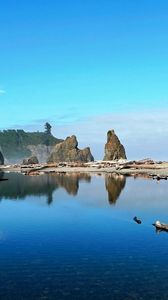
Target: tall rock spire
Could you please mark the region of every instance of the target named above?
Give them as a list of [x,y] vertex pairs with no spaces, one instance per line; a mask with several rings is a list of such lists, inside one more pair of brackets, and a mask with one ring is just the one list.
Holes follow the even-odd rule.
[[114,130],[109,130],[107,133],[107,143],[105,145],[105,155],[103,160],[105,161],[112,160],[125,159],[127,158],[126,155],[124,146],[121,143],[119,139],[115,133]]

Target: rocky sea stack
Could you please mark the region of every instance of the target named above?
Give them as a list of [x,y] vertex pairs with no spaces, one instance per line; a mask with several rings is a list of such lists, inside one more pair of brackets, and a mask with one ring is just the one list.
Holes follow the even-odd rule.
[[78,148],[78,142],[76,138],[76,136],[72,135],[74,136],[68,137],[67,136],[66,140],[56,145],[50,155],[47,162],[49,163],[58,162],[87,162],[94,161],[94,159],[92,155],[89,147],[86,148],[81,150],[79,149]]
[[105,161],[114,160],[123,159],[127,159],[124,146],[121,143],[119,139],[115,133],[114,130],[109,130],[107,133],[107,143],[105,145],[105,155],[103,160]]
[[4,165],[4,158],[2,152],[0,152],[0,165]]
[[35,156],[31,156],[31,157],[24,159],[22,164],[24,165],[28,165],[37,164],[39,163],[38,158]]

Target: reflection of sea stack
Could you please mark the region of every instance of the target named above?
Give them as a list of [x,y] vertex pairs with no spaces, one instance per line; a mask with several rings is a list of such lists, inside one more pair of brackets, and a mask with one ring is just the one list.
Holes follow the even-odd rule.
[[94,160],[89,147],[86,148],[81,150],[79,149],[78,148],[78,143],[76,137],[77,136],[72,135],[74,136],[68,137],[67,136],[66,140],[56,145],[50,155],[48,159],[48,163],[59,162],[89,162]]
[[126,181],[125,177],[122,175],[106,174],[105,177],[105,182],[106,190],[108,191],[108,195],[109,203],[111,204],[115,204],[122,190],[124,189]]
[[114,131],[115,130],[109,130],[107,133],[107,143],[105,145],[105,154],[104,159],[105,161],[112,160],[122,159],[126,159],[126,155],[124,147],[120,142],[119,138],[117,136]]
[[[37,196],[47,196],[47,204],[51,204],[53,200],[53,193],[57,188],[63,187],[69,194],[76,195],[78,191],[79,187],[79,181],[83,180],[89,183],[91,180],[91,176],[85,173],[75,173],[67,174],[69,173],[59,174],[46,175],[34,176],[26,176],[19,174],[9,173],[8,178],[9,180],[2,185],[0,183],[0,199],[4,198],[7,199],[23,199],[27,197],[32,195]],[[0,179],[3,178],[3,173],[0,173]]]
[[53,175],[59,187],[63,187],[67,192],[69,194],[73,195],[77,195],[77,194],[79,187],[79,181],[83,180],[89,183],[91,180],[91,176],[86,173],[66,173],[64,174],[57,174]]

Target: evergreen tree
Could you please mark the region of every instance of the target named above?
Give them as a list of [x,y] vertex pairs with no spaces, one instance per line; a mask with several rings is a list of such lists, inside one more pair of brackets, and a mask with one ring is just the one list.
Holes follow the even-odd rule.
[[45,133],[49,135],[51,135],[51,130],[52,126],[47,122],[45,124]]

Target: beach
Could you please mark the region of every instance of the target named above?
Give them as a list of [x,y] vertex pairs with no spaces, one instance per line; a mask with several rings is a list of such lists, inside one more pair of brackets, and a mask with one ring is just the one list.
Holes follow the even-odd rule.
[[154,161],[150,159],[142,159],[144,160],[132,161],[123,160],[113,161],[98,161],[87,163],[76,163],[78,162],[71,163],[63,162],[59,163],[49,164],[26,165],[17,164],[13,165],[7,165],[1,166],[1,171],[6,172],[17,172],[22,173],[26,175],[35,176],[42,174],[57,173],[76,173],[74,172],[81,173],[111,173],[128,176],[140,176],[159,180],[160,179],[168,179],[168,162],[160,161]]

